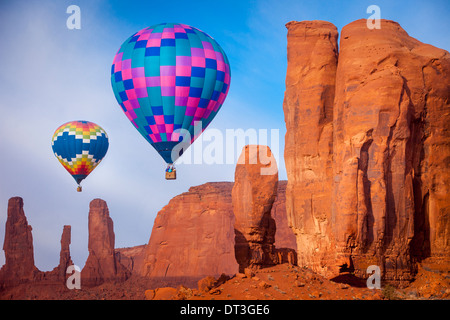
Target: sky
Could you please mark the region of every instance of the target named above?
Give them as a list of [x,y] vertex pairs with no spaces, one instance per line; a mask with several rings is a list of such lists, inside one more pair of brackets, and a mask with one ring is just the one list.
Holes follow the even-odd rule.
[[[83,267],[88,255],[88,221],[89,201],[99,197],[107,202],[114,227],[116,248],[140,245],[148,242],[156,214],[175,196],[194,186],[213,181],[234,181],[235,163],[213,164],[180,164],[177,168],[178,180],[169,182],[164,179],[165,163],[130,123],[115,100],[110,81],[111,64],[115,54],[123,42],[136,31],[161,22],[177,22],[193,26],[211,35],[226,52],[231,66],[231,83],[229,93],[220,111],[206,131],[225,134],[227,130],[257,130],[259,143],[268,144],[276,154],[280,179],[287,179],[283,156],[285,127],[282,105],[285,87],[287,32],[285,26],[288,21],[323,20],[332,22],[338,29],[355,20],[369,17],[367,7],[374,4],[380,7],[381,18],[397,21],[412,37],[450,52],[450,19],[450,1],[371,1],[239,0],[216,1],[206,0],[140,1],[22,0],[0,1],[0,242],[4,239],[8,198],[20,195],[24,200],[24,210],[33,235],[35,265],[42,271],[52,270],[59,262],[60,240],[64,225],[72,225],[71,254],[74,264]],[[76,183],[54,157],[51,147],[51,136],[60,125],[71,120],[87,120],[97,123],[108,133],[110,144],[108,152],[101,164],[83,182],[83,193],[76,192]],[[66,23],[70,15],[66,11],[71,4],[79,6],[81,14],[81,29],[68,29]],[[201,153],[211,142],[197,140],[191,148]],[[262,140],[258,130],[267,130],[267,142]],[[241,149],[236,145],[234,160],[238,158]],[[4,254],[0,249],[0,266],[4,264]]]

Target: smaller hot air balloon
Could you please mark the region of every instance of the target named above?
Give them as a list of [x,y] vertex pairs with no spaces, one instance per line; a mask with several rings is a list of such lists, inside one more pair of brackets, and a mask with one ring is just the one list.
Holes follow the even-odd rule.
[[64,168],[69,172],[78,184],[77,192],[81,192],[82,189],[80,185],[81,181],[87,177],[102,160],[106,154],[109,144],[108,136],[104,130],[96,124],[88,121],[71,121],[60,126],[55,132],[52,138],[52,148],[55,155]]

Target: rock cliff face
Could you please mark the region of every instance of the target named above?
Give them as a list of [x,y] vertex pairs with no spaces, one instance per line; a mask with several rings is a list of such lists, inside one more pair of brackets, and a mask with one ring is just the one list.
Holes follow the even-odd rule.
[[[173,198],[158,214],[155,220],[151,236],[144,253],[144,265],[142,269],[142,275],[158,280],[161,285],[166,285],[171,283],[191,285],[195,286],[198,280],[207,276],[218,276],[223,273],[230,275],[238,272],[238,265],[236,261],[234,248],[235,240],[234,226],[235,222],[232,201],[233,182],[215,182],[193,187],[187,192]],[[276,221],[277,227],[275,238],[277,247],[288,248],[292,251],[296,249],[294,235],[288,226],[284,206],[286,181],[280,181],[277,199],[273,205],[272,214]]]
[[115,237],[113,227],[113,222],[109,215],[109,211],[106,202],[100,199],[95,199],[90,202],[89,219],[89,239],[88,243],[89,255],[85,265],[81,272],[81,285],[89,287],[99,285],[106,281],[121,281],[125,280],[129,277],[130,273],[123,265],[116,260],[114,249]]
[[288,220],[295,233],[297,241],[298,264],[304,266],[308,266],[327,275],[337,271],[334,263],[334,241],[331,228],[331,201],[333,180],[332,167],[333,109],[338,52],[337,40],[338,34],[336,27],[332,23],[321,21],[304,21],[302,22],[291,22],[286,25],[288,30],[288,65],[286,79],[286,90],[283,106],[287,131],[285,138],[285,161],[288,178],[286,193],[286,209]]
[[19,197],[14,197],[9,199],[8,203],[7,218],[5,230],[5,235],[3,248],[5,256],[5,263],[0,271],[0,287],[5,286],[11,286],[26,282],[33,280],[39,274],[39,270],[35,267],[34,258],[32,231],[32,227],[28,224],[23,207],[23,199]]
[[[365,20],[358,20],[344,27],[341,34],[339,60],[336,43],[337,33],[332,25],[318,21],[287,24],[288,32],[288,67],[284,108],[287,128],[285,158],[289,181],[286,194],[288,219],[296,232],[300,264],[306,264],[323,273],[334,274],[338,266],[353,270],[357,275],[364,276],[368,265],[379,265],[386,280],[404,281],[411,279],[416,271],[416,262],[428,257],[449,260],[450,212],[449,187],[450,131],[450,56],[448,52],[420,42],[410,36],[394,21],[381,20],[381,29],[368,30]],[[320,209],[313,204],[317,196],[322,197]],[[312,200],[293,191],[302,189]],[[299,244],[309,242],[311,246],[304,250]]]
[[116,248],[115,251],[116,261],[120,263],[128,270],[133,274],[141,275],[142,268],[144,260],[144,256],[146,245],[139,245],[139,246],[124,248]]
[[296,237],[292,230],[289,226],[286,214],[286,191],[287,181],[283,180],[278,182],[278,186],[277,195],[273,204],[271,212],[272,217],[276,223],[276,227],[275,240],[274,244],[276,248],[289,248],[295,251],[297,250]]
[[341,47],[337,72],[334,129],[334,167],[335,185],[333,197],[338,253],[346,259],[350,258],[356,270],[362,272],[368,263],[379,264],[387,279],[409,280],[414,272],[414,259],[448,252],[450,224],[450,213],[448,160],[450,155],[450,56],[448,52],[420,42],[410,36],[394,21],[382,21],[381,30],[368,30],[365,26],[365,21],[359,20],[344,27],[341,36]]
[[[275,159],[267,146],[253,145],[246,145],[239,158],[235,173],[235,182],[232,191],[232,201],[235,220],[235,256],[238,263],[240,272],[244,272],[245,267],[258,268],[276,263],[275,247],[274,246],[276,227],[275,221],[271,216],[272,206],[276,197],[278,185],[278,172]],[[263,170],[270,166],[275,166],[275,171],[264,174]]]
[[217,182],[189,188],[189,191],[173,198],[158,214],[155,220],[151,235],[144,258],[143,275],[154,279],[163,278],[167,280],[176,279],[188,279],[195,281],[208,275],[233,274],[237,272],[237,264],[234,258],[233,235],[233,214],[231,204],[231,193],[232,183],[224,182]]

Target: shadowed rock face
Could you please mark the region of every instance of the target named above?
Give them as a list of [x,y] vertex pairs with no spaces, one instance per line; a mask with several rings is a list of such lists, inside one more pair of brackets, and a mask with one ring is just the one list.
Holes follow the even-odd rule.
[[106,202],[100,199],[95,199],[90,202],[89,219],[89,240],[88,244],[89,254],[87,261],[81,272],[81,282],[82,286],[95,286],[107,281],[122,281],[128,278],[130,273],[123,265],[116,260],[114,249],[115,239],[113,228],[113,222],[109,215],[109,211]]
[[[274,248],[276,226],[275,221],[271,216],[271,210],[277,194],[278,182],[278,171],[276,168],[275,159],[267,146],[251,145],[245,146],[239,158],[235,173],[235,181],[232,192],[232,200],[235,219],[235,254],[239,267],[240,272],[243,272],[245,268],[260,268],[267,265],[272,265],[276,263]],[[266,174],[262,171],[275,163],[275,170]]]
[[292,230],[289,226],[288,220],[286,214],[286,192],[287,180],[279,180],[278,183],[278,188],[276,197],[272,207],[271,213],[271,217],[275,220],[276,224],[276,228],[275,239],[274,245],[278,248],[287,248],[292,249],[295,251],[297,250],[296,239],[295,235]]
[[[323,273],[336,273],[336,267],[345,266],[363,277],[368,265],[379,265],[386,280],[405,281],[411,279],[416,270],[416,262],[428,257],[448,261],[450,226],[449,169],[450,149],[450,56],[448,52],[420,42],[410,36],[394,21],[381,20],[381,29],[368,30],[365,20],[358,20],[344,27],[341,33],[338,60],[336,43],[337,33],[332,25],[320,21],[288,23],[288,67],[284,108],[287,128],[285,157],[289,183],[286,191],[288,217],[296,232],[300,264],[308,265]],[[302,250],[301,243],[309,243],[310,247]],[[316,205],[317,196],[321,198],[320,205]],[[295,192],[302,189],[304,194]]]
[[142,269],[144,256],[146,245],[141,245],[137,246],[124,248],[116,248],[115,251],[116,261],[120,262],[123,266],[133,274],[140,275]]

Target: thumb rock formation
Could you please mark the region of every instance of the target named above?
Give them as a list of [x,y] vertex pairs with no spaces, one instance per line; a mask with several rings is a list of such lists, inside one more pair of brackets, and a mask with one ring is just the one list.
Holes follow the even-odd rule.
[[113,222],[109,215],[109,211],[106,202],[100,199],[95,199],[90,202],[89,219],[89,239],[88,243],[89,255],[85,265],[81,272],[81,285],[90,287],[99,285],[106,281],[124,281],[130,276],[130,272],[120,263],[116,259],[114,247],[115,243],[115,237],[113,227]]
[[236,260],[239,265],[239,271],[243,273],[245,268],[260,268],[265,265],[271,265],[277,262],[274,245],[276,228],[275,221],[271,216],[271,210],[277,194],[278,182],[278,172],[275,159],[272,154],[269,147],[257,145],[249,145],[245,146],[239,158],[235,173],[235,182],[232,191],[232,201],[235,218],[235,252]]

